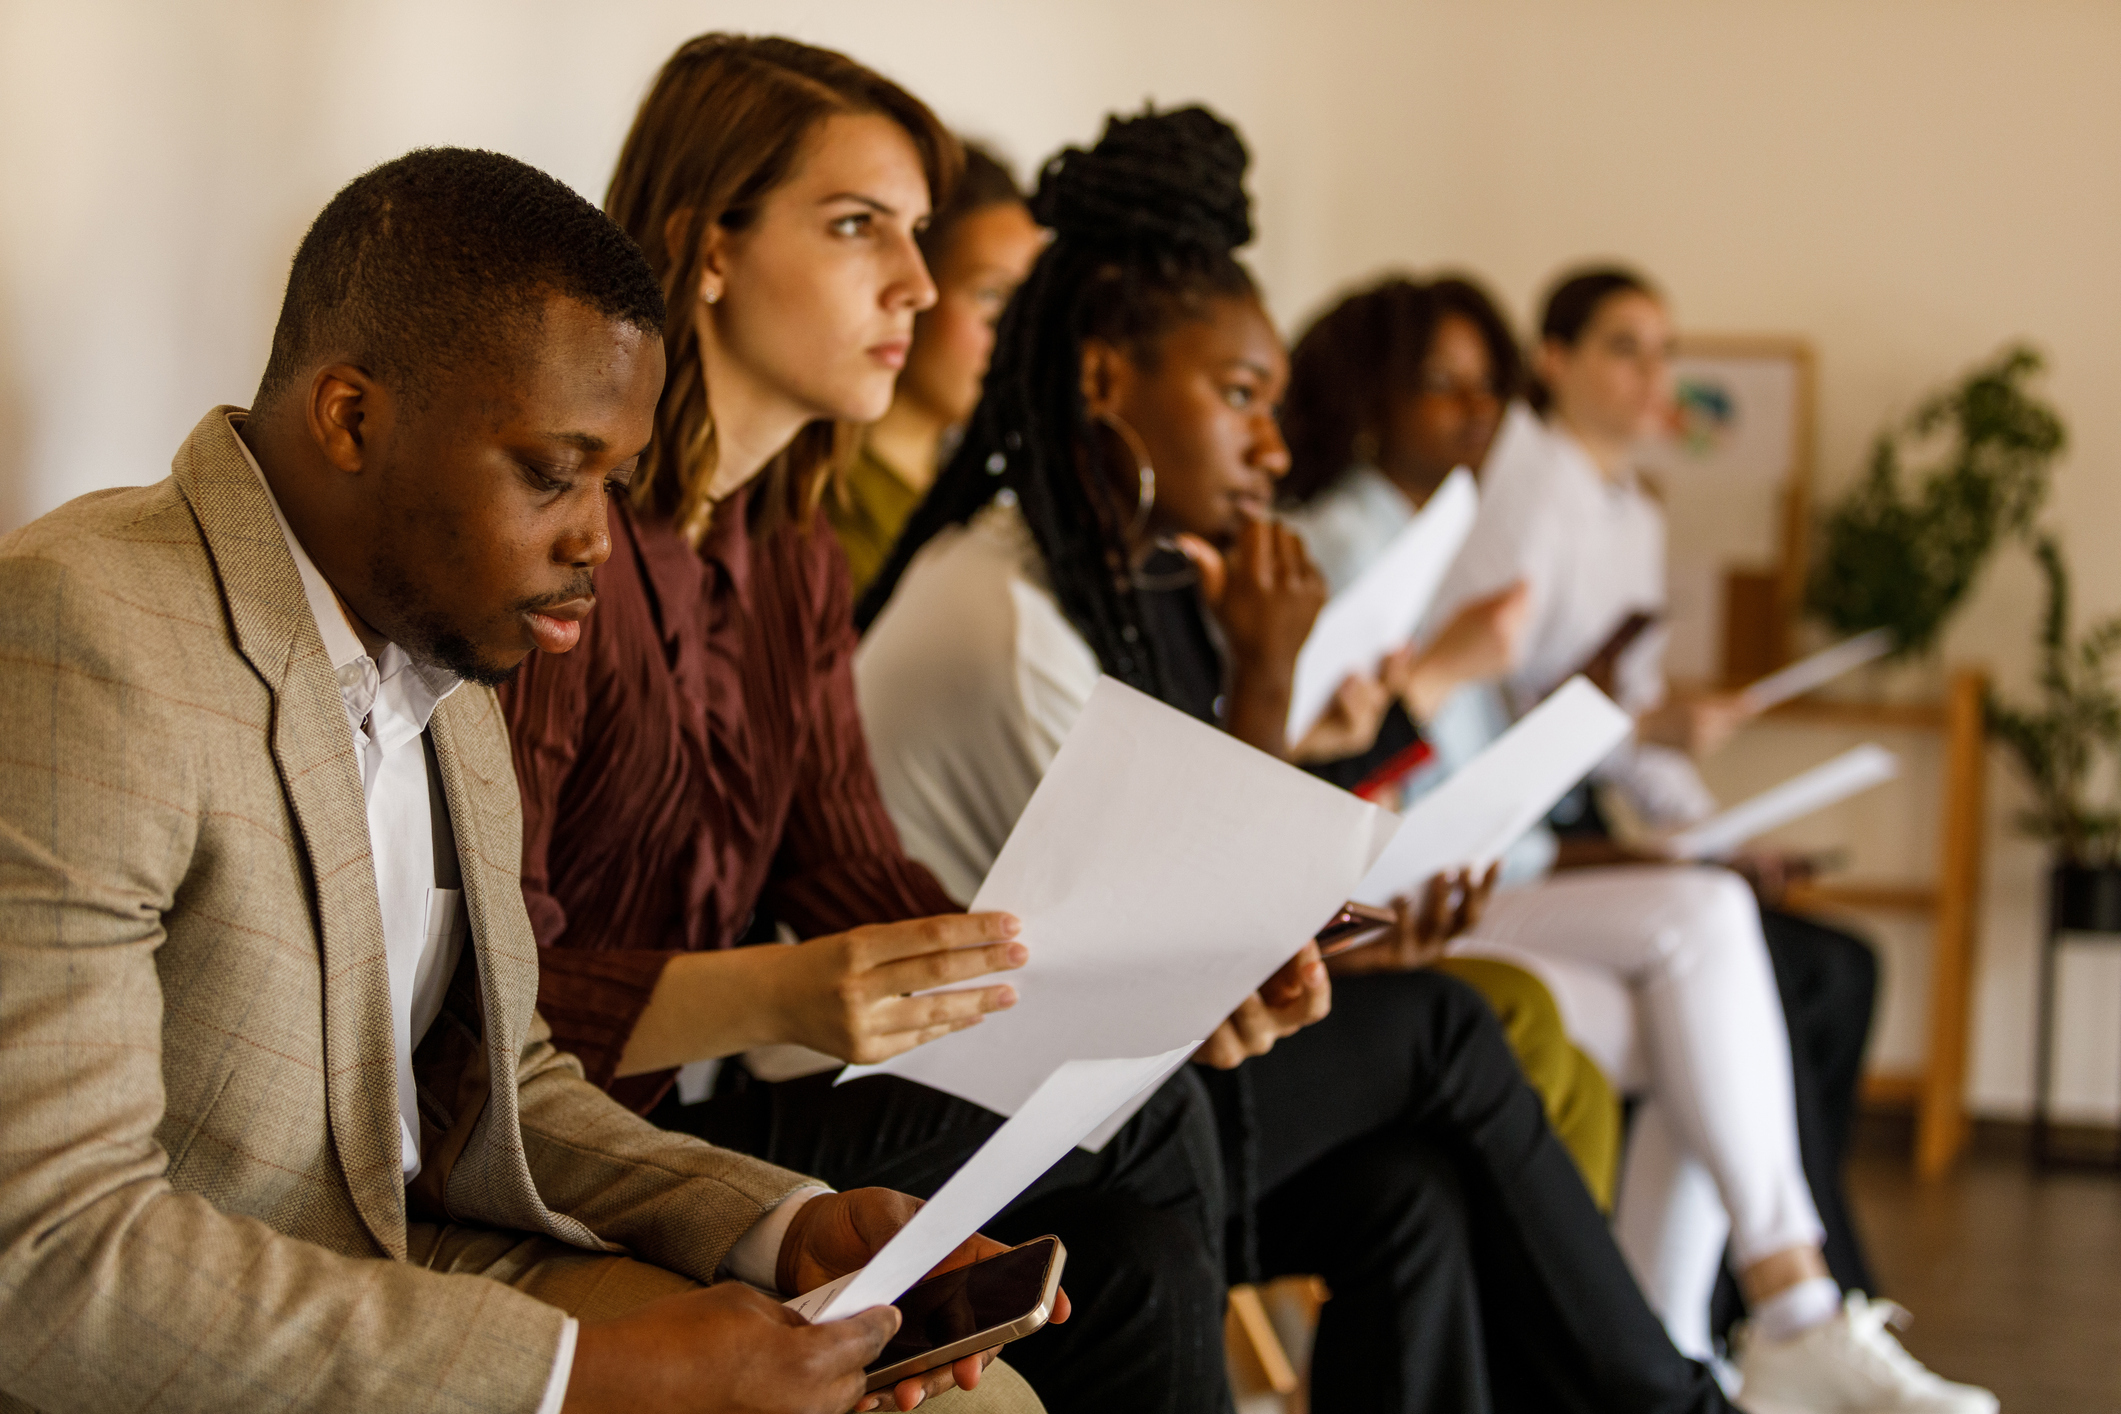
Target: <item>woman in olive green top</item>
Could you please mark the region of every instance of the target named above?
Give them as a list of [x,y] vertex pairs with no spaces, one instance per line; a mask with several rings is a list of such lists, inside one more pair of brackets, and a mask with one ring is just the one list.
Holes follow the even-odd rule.
[[967,144],[965,174],[918,240],[940,296],[935,305],[917,316],[913,342],[888,413],[868,429],[858,453],[841,482],[825,498],[825,512],[844,549],[857,598],[885,561],[905,521],[932,482],[945,436],[973,413],[994,342],[994,329],[1011,294],[1026,275],[1045,241],[1008,169],[980,147]]

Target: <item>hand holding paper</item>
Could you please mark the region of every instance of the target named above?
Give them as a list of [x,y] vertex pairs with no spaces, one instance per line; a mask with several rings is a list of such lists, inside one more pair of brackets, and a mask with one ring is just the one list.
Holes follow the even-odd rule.
[[1018,1005],[971,1028],[844,1076],[883,1072],[916,1080],[1007,1115],[1013,1114],[1057,1067],[1070,1060],[1155,1055],[1206,1036],[1330,917],[1391,834],[1395,817],[1109,678],[1101,681],[1027,806],[971,905],[975,911],[1002,910],[1019,917],[1031,960],[1011,977]]
[[1301,741],[1325,710],[1346,677],[1374,675],[1381,661],[1413,636],[1473,524],[1478,497],[1471,474],[1462,467],[1449,475],[1422,510],[1354,582],[1332,598],[1320,613],[1297,659],[1287,732],[1289,743]]
[[1448,780],[1412,806],[1381,856],[1348,897],[1355,903],[1389,910],[1396,898],[1417,896],[1434,876],[1460,867],[1482,872],[1546,814],[1563,795],[1625,741],[1634,727],[1631,717],[1580,676],[1564,684]]
[[895,1300],[1123,1105],[1160,1085],[1192,1052],[1194,1041],[1163,1054],[1131,1059],[1070,1061],[1059,1067],[1031,1093],[1019,1109],[861,1270],[786,1303],[813,1321],[831,1321]]

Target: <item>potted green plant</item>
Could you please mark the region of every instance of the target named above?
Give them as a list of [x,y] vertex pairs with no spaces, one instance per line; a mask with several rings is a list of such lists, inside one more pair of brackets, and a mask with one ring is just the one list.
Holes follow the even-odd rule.
[[[2070,582],[2060,548],[2051,535],[2040,535],[2033,550],[2048,585],[2034,706],[2013,706],[1992,691],[1987,707],[1988,729],[2014,756],[2033,791],[2034,804],[2019,816],[2020,827],[2052,849],[2051,922],[2059,930],[2121,931],[2121,799],[2112,776],[2121,763],[2121,697],[2110,678],[2111,661],[2121,646],[2121,615],[2107,618],[2074,639],[2070,633]],[[2093,797],[2103,775],[2105,798]]]
[[[1926,399],[1904,421],[1879,433],[1867,474],[1823,518],[1819,549],[1805,594],[1807,611],[1841,636],[1883,627],[1892,630],[1901,656],[1927,653],[2000,541],[2025,532],[2046,496],[2051,464],[2066,442],[2063,423],[2051,407],[2027,391],[2025,384],[2043,367],[2041,357],[2029,347],[2017,344]],[[1934,459],[1911,490],[1903,485],[1907,457],[1934,452]]]

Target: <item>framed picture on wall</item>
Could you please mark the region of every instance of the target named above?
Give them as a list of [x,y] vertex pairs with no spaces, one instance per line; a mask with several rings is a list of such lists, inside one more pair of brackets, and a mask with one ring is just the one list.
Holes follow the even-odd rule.
[[1643,450],[1642,463],[1664,500],[1668,526],[1668,673],[1677,681],[1738,685],[1786,663],[1802,594],[1814,440],[1814,358],[1809,343],[1794,337],[1754,335],[1690,335],[1682,339],[1674,364],[1675,401],[1668,429]]

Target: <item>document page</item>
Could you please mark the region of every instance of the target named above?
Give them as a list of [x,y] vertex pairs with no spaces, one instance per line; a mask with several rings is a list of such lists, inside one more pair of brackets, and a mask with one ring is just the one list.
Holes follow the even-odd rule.
[[1397,897],[1415,895],[1436,873],[1461,868],[1485,869],[1548,813],[1559,799],[1625,741],[1633,731],[1633,719],[1583,677],[1570,679],[1460,770],[1410,807],[1380,858],[1349,896],[1353,902],[1383,908]]
[[1353,583],[1326,603],[1301,650],[1296,664],[1288,728],[1288,742],[1295,743],[1316,723],[1347,676],[1371,676],[1384,658],[1406,644],[1413,636],[1473,524],[1478,499],[1472,474],[1462,467],[1449,474],[1417,516],[1394,539],[1386,549]]
[[1059,1066],[863,1269],[786,1304],[813,1321],[833,1321],[895,1300],[1123,1105],[1157,1088],[1199,1045],[1199,1037],[1160,1055],[1138,1058],[1069,1061]]
[[1205,1036],[1333,915],[1391,835],[1396,817],[1107,677],[1100,683],[1013,830],[971,906],[1018,916],[1030,961],[1007,978],[1020,997],[1013,1009],[874,1066],[848,1068],[840,1079],[887,1072],[924,1083],[1006,1115],[1013,1115],[1058,1066],[1072,1060],[1157,1055]]
[[1895,641],[1890,630],[1880,629],[1861,634],[1800,660],[1747,686],[1738,694],[1744,707],[1758,714],[1811,691],[1855,669],[1888,655]]
[[1872,743],[1855,748],[1668,839],[1664,848],[1675,858],[1693,860],[1722,858],[1757,836],[1825,808],[1897,776],[1899,763],[1893,753]]

